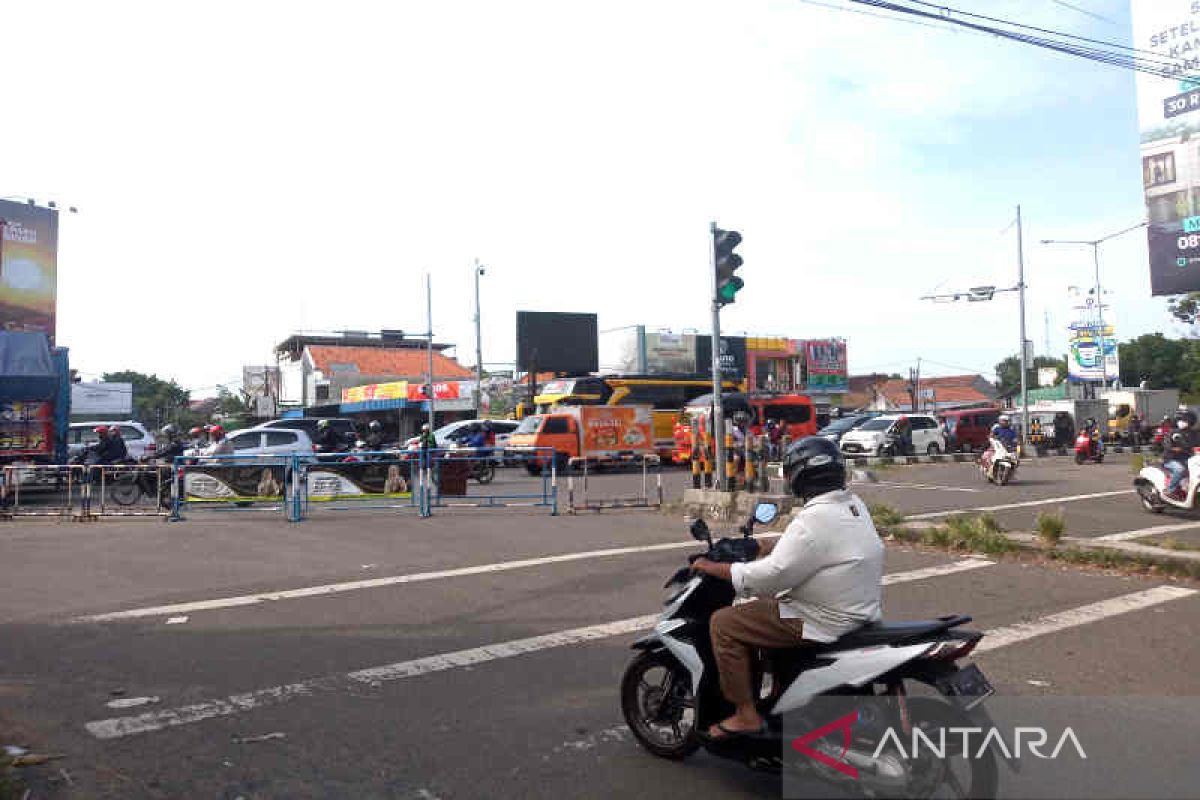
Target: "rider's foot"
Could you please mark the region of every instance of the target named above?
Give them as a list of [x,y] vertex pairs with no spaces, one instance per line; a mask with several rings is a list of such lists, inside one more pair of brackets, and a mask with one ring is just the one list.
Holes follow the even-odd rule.
[[710,727],[707,735],[712,739],[718,739],[747,734],[759,733],[765,729],[765,720],[755,712],[753,715],[736,714]]

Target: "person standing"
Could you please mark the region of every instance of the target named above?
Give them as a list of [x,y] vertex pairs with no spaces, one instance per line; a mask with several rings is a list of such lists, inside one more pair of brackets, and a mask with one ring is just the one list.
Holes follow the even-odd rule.
[[1129,424],[1129,437],[1130,445],[1134,447],[1139,447],[1142,439],[1143,422],[1140,414],[1136,413],[1132,417]]

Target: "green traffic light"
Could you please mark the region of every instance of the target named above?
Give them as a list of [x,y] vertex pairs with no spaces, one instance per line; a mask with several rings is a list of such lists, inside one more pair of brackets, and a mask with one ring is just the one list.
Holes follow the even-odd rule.
[[744,281],[739,277],[734,276],[719,286],[717,291],[718,297],[723,303],[730,303],[734,302],[736,293],[742,289],[744,285]]

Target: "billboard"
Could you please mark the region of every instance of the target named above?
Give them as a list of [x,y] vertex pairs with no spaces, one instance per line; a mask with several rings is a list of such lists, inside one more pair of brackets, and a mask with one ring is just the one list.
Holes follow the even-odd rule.
[[[692,373],[697,371],[697,336],[690,334],[676,334],[668,332],[645,333],[645,367],[639,371],[651,374]],[[703,372],[711,372],[706,367]]]
[[807,376],[807,389],[812,392],[841,393],[848,391],[848,366],[846,341],[841,339],[806,340],[803,347]]
[[1196,145],[1196,136],[1200,131],[1200,81],[1183,75],[1200,73],[1200,38],[1200,3],[1190,0],[1133,0],[1134,46],[1175,64],[1165,76],[1137,73],[1137,94],[1143,180],[1148,220],[1148,239],[1152,295],[1168,295],[1200,290],[1200,150]]
[[[722,380],[742,381],[747,376],[747,356],[746,339],[742,337],[729,337],[721,336],[719,360]],[[695,337],[696,357],[696,373],[712,376],[712,336],[699,335]]]
[[1118,343],[1115,336],[1115,321],[1112,309],[1106,305],[1102,308],[1096,304],[1093,296],[1089,295],[1083,303],[1076,302],[1072,304],[1068,336],[1068,380],[1072,382],[1111,382],[1119,379]]
[[596,314],[574,313],[517,311],[517,369],[523,371],[564,373],[572,375],[582,375],[598,371],[598,327]]
[[71,400],[70,413],[75,416],[110,415],[131,415],[133,407],[133,383],[83,382],[71,384]]
[[58,215],[57,210],[9,201],[0,201],[0,329],[7,330],[40,332],[48,335],[53,343],[55,333]]

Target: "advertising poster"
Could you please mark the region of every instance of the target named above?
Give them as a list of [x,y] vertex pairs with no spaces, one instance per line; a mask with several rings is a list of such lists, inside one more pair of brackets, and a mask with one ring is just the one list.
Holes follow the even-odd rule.
[[132,383],[80,382],[71,385],[71,413],[78,416],[87,415],[131,415],[133,406],[133,387]]
[[308,494],[310,502],[325,502],[348,499],[411,498],[410,468],[408,463],[369,461],[351,462],[324,463],[310,466],[307,472]]
[[678,334],[666,332],[647,332],[645,336],[645,372],[651,374],[686,374],[696,372],[696,336],[691,334]]
[[282,500],[285,493],[287,465],[253,465],[241,466],[212,464],[186,467],[184,478],[184,492],[188,502],[203,501],[232,502],[277,501]]
[[1200,3],[1190,0],[1132,0],[1134,46],[1174,65],[1165,76],[1138,73],[1136,78],[1143,181],[1148,220],[1148,239],[1152,295],[1170,295],[1200,289],[1200,136],[1200,82],[1182,77],[1185,72],[1200,73]]
[[37,455],[49,455],[53,449],[52,428],[52,404],[48,402],[0,402],[0,456]]
[[53,343],[55,332],[58,214],[56,210],[8,201],[0,201],[0,329],[46,333]]
[[581,408],[581,421],[583,428],[583,453],[588,456],[617,456],[622,453],[638,452],[653,453],[652,424],[650,410],[644,407],[590,406]]
[[363,402],[371,400],[398,399],[408,399],[410,386],[407,381],[365,385],[342,389],[341,401],[345,403],[354,402]]
[[1068,380],[1072,382],[1111,382],[1119,379],[1118,343],[1115,334],[1115,320],[1112,309],[1106,305],[1102,310],[1097,307],[1093,298],[1089,297],[1081,304],[1075,296],[1071,311],[1071,322],[1068,327]]
[[808,391],[839,393],[848,392],[848,375],[847,348],[845,340],[836,339],[810,340],[804,343]]
[[[747,354],[746,339],[742,337],[729,337],[721,336],[720,343],[719,362],[722,380],[743,381],[747,373]],[[712,346],[712,336],[696,336],[696,373],[711,376]]]

